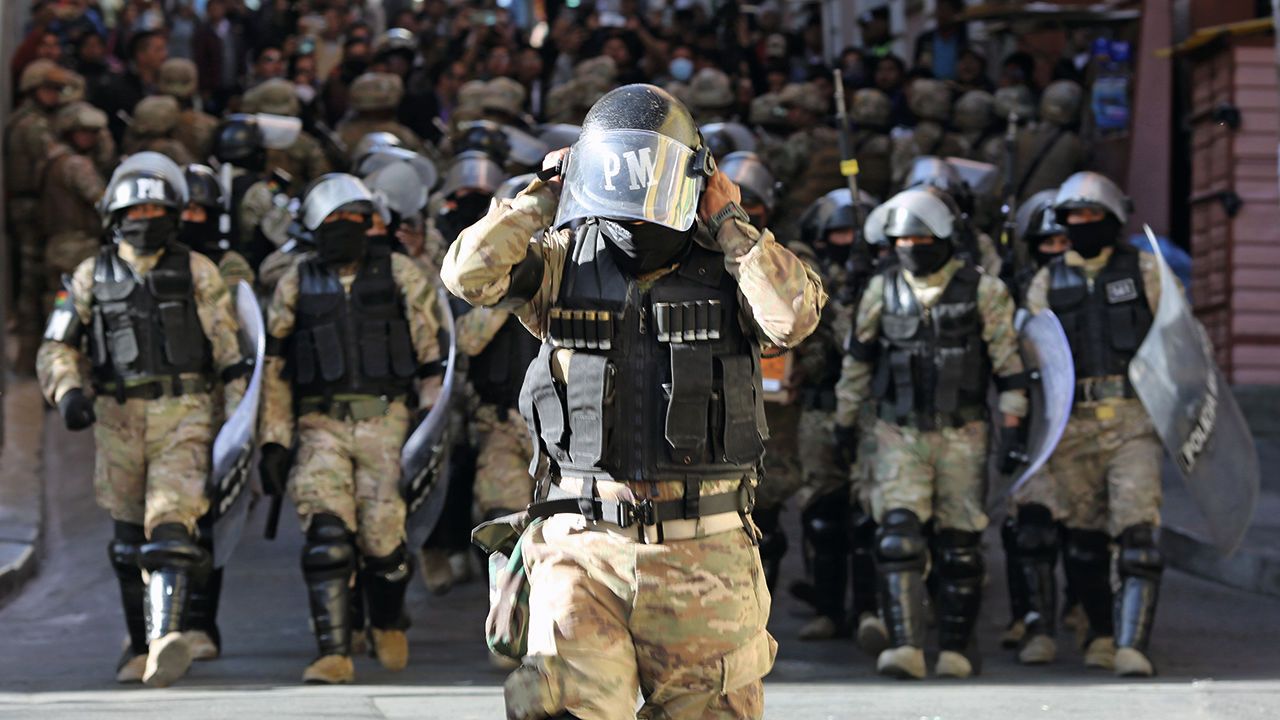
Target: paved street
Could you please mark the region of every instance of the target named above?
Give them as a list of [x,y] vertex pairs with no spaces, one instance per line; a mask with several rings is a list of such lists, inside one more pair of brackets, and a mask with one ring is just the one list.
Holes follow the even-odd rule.
[[[223,659],[198,665],[180,686],[162,691],[118,687],[111,680],[123,633],[115,581],[105,556],[111,523],[93,504],[91,488],[92,435],[70,434],[49,414],[46,460],[48,521],[41,574],[0,612],[0,718],[99,719],[148,717],[201,718],[501,718],[501,674],[489,667],[479,632],[487,600],[484,587],[476,582],[442,598],[428,596],[416,582],[412,592],[412,660],[408,671],[392,675],[365,658],[357,662],[358,685],[336,688],[302,687],[296,681],[315,649],[307,624],[298,557],[300,534],[289,516],[275,544],[261,539],[262,507],[227,573],[221,623],[226,645]],[[981,631],[986,660],[983,676],[975,681],[904,683],[880,680],[871,671],[871,661],[843,641],[800,643],[793,638],[802,620],[798,606],[787,597],[776,597],[772,629],[781,642],[779,661],[766,687],[769,718],[1161,718],[1271,718],[1280,714],[1280,601],[1229,590],[1173,572],[1168,573],[1152,654],[1162,674],[1151,682],[1128,683],[1082,669],[1075,649],[1064,650],[1057,665],[1042,669],[1019,668],[994,642],[1006,615],[997,538],[989,531],[992,585]],[[791,578],[799,571],[794,557]]]

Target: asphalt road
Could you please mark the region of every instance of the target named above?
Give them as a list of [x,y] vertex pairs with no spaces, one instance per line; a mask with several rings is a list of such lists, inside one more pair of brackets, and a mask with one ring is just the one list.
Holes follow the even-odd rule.
[[[417,582],[411,590],[411,664],[402,674],[383,671],[372,659],[358,659],[356,685],[332,688],[301,686],[297,679],[314,652],[298,561],[301,537],[291,516],[285,518],[275,543],[260,538],[265,506],[260,508],[226,575],[221,621],[225,655],[215,662],[199,663],[179,686],[160,691],[115,685],[112,673],[124,633],[115,581],[105,555],[111,522],[92,502],[92,436],[66,433],[50,414],[45,458],[47,531],[40,575],[0,612],[0,718],[100,719],[150,717],[196,718],[450,718],[502,718],[501,673],[491,668],[479,633],[488,598],[482,582],[463,586],[443,597],[429,596]],[[1150,682],[1123,681],[1080,667],[1080,656],[1063,634],[1059,662],[1046,668],[1020,668],[996,641],[1006,617],[998,541],[989,530],[991,578],[980,634],[986,662],[982,676],[968,681],[894,682],[874,676],[871,660],[846,641],[803,643],[794,638],[803,618],[802,607],[780,592],[775,599],[771,628],[781,644],[778,662],[766,685],[768,718],[1117,718],[1271,718],[1280,713],[1280,601],[1225,589],[1172,572],[1167,574],[1152,653],[1161,675]],[[783,585],[799,573],[798,561],[792,558]]]

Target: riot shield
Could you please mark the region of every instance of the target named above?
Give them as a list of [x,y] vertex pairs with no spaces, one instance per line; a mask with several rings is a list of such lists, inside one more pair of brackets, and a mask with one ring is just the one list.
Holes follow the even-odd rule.
[[406,503],[406,533],[410,548],[421,547],[435,527],[443,510],[449,477],[442,466],[443,455],[447,445],[446,434],[449,424],[450,402],[453,396],[455,384],[460,381],[456,376],[456,340],[454,320],[446,292],[439,288],[437,305],[441,315],[441,331],[449,337],[445,373],[439,398],[423,420],[411,434],[402,449],[399,490]]
[[[1024,363],[1032,381],[1028,388],[1031,411],[1028,416],[1027,451],[1028,461],[1018,472],[1008,493],[1014,493],[1047,462],[1060,441],[1070,416],[1075,393],[1075,376],[1073,359],[1068,340],[1059,320],[1051,310],[1047,309],[1021,323],[1019,338]],[[1000,498],[1004,493],[993,493],[992,498]]]
[[221,567],[225,565],[241,536],[249,511],[250,493],[246,492],[256,435],[266,337],[263,316],[255,295],[249,285],[242,281],[236,287],[236,307],[244,343],[253,352],[253,369],[243,398],[234,412],[227,418],[213,443],[211,473],[206,485],[206,493],[210,502],[208,517],[213,529],[214,566]]
[[1194,317],[1150,228],[1144,227],[1160,268],[1161,296],[1151,328],[1128,367],[1130,381],[1152,420],[1158,435],[1182,475],[1191,494],[1208,523],[1213,544],[1226,555],[1236,550],[1253,516],[1259,493],[1260,467],[1253,437],[1227,382],[1214,360],[1213,348],[1204,329]]

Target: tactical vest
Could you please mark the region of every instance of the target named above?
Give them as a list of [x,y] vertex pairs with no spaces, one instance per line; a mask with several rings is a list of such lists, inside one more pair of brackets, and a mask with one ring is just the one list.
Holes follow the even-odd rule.
[[297,398],[331,398],[336,395],[407,396],[413,389],[412,382],[418,368],[405,309],[392,273],[391,253],[370,248],[348,293],[334,270],[317,259],[307,259],[299,263],[299,290],[294,331],[290,338],[290,371]]
[[982,338],[983,325],[978,306],[978,291],[981,274],[971,263],[966,263],[954,274],[935,306],[926,309],[919,302],[899,267],[885,272],[881,324],[880,356],[872,386],[873,395],[880,401],[882,417],[899,424],[930,430],[957,426],[986,416],[987,391],[991,370],[986,345]]
[[1150,328],[1153,318],[1147,299],[1137,250],[1123,245],[1116,246],[1110,260],[1090,285],[1082,269],[1068,266],[1062,257],[1055,259],[1050,265],[1049,305],[1061,322],[1072,351],[1077,379],[1118,375],[1126,377],[1129,363]]
[[538,354],[539,342],[523,325],[513,313],[508,318],[483,351],[470,359],[467,377],[482,402],[508,409],[516,409],[525,373],[530,363]]
[[109,245],[100,250],[94,269],[92,296],[92,328],[90,343],[93,377],[100,390],[107,382],[123,388],[123,383],[154,378],[174,378],[183,374],[209,375],[212,371],[212,350],[198,316],[189,248],[175,242],[169,244],[155,267],[141,279],[118,255],[118,245]]
[[[741,328],[737,282],[725,271],[723,255],[694,244],[676,270],[644,286],[617,268],[599,224],[587,221],[575,233],[570,256],[566,260],[557,304],[551,309],[546,341],[527,372],[519,407],[535,441],[534,467],[543,451],[550,456],[554,473],[620,481],[695,480],[753,475],[762,458],[767,429],[764,419],[758,344]],[[550,367],[555,348],[573,348],[566,387],[553,378]]]

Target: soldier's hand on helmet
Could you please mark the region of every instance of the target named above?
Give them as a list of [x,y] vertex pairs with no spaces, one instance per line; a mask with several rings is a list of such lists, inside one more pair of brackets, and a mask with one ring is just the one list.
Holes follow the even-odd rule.
[[83,430],[91,426],[96,419],[93,405],[93,401],[86,397],[80,388],[73,388],[65,393],[58,403],[58,409],[67,429],[73,431]]
[[558,195],[562,185],[562,179],[559,173],[562,164],[569,152],[570,148],[562,148],[548,153],[544,158],[542,165],[542,172],[539,173],[539,177]]
[[998,455],[999,469],[1001,473],[1008,475],[1012,473],[1028,461],[1025,437],[1021,426],[1017,425],[1011,426],[1007,425],[999,428],[999,438]]
[[711,176],[700,200],[699,217],[703,222],[707,222],[717,213],[730,203],[741,204],[741,190],[725,173],[717,172]]
[[278,496],[284,494],[291,462],[291,454],[288,449],[277,443],[265,443],[261,450],[261,457],[259,463],[259,471],[264,493],[271,496]]
[[856,460],[858,441],[856,426],[836,424],[833,429],[833,444],[835,460],[841,472],[848,472]]

